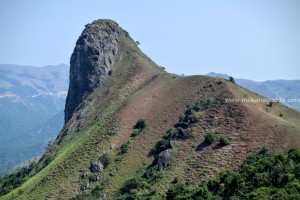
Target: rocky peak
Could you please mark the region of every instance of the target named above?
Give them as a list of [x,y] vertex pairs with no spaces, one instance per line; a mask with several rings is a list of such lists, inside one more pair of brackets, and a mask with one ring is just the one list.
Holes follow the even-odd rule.
[[90,24],[86,24],[85,28],[77,41],[70,60],[70,83],[65,109],[65,123],[71,118],[76,108],[81,102],[83,98],[93,92],[95,88],[99,87],[107,76],[111,75],[113,66],[115,61],[115,56],[118,51],[118,38],[121,36],[129,37],[128,33],[119,26],[116,22],[109,20],[96,20]]

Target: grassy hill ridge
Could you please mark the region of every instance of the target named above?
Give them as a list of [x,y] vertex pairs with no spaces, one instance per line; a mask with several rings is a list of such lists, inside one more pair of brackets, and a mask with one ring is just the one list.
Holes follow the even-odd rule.
[[[230,82],[222,79],[205,76],[196,76],[182,77],[167,73],[142,53],[135,43],[130,37],[124,36],[118,38],[118,50],[113,67],[114,71],[109,78],[105,79],[102,86],[96,89],[82,101],[76,109],[72,117],[66,124],[54,143],[43,156],[37,165],[27,177],[27,181],[18,188],[0,198],[1,199],[93,199],[103,198],[110,199],[122,198],[122,189],[130,179],[144,176],[144,171],[152,167],[151,174],[153,179],[150,198],[166,198],[167,193],[174,179],[193,185],[197,185],[203,181],[216,177],[218,172],[223,169],[237,170],[246,158],[253,153],[258,152],[261,147],[267,147],[274,153],[286,152],[293,147],[300,147],[300,128],[298,124],[300,114],[278,103],[269,107],[264,103],[225,102],[225,99],[248,98],[263,98]],[[151,155],[157,143],[163,139],[167,140],[166,145],[161,152],[168,149],[172,152],[171,160],[162,162],[167,166],[160,170],[156,170],[159,154]],[[97,180],[91,167],[91,163],[99,160],[106,165]],[[136,131],[136,123],[143,118],[148,125],[144,128]],[[225,143],[221,143],[221,137]]]

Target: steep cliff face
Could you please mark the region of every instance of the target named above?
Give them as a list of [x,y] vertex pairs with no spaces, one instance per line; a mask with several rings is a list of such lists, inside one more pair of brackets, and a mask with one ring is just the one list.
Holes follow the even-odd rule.
[[67,122],[72,116],[76,108],[80,103],[84,97],[91,93],[95,88],[99,87],[105,78],[113,73],[112,67],[115,61],[115,56],[118,51],[118,38],[121,36],[129,37],[128,33],[120,27],[117,23],[110,20],[97,20],[92,23],[87,25],[78,40],[70,60],[70,81],[69,90],[66,102],[65,113],[65,122]]

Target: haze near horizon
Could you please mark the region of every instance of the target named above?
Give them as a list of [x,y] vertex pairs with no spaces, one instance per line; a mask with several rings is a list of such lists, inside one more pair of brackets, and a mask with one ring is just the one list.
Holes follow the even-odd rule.
[[86,24],[98,19],[108,18],[114,20],[130,33],[133,38],[141,43],[140,48],[159,65],[165,67],[169,72],[188,75],[195,74],[206,74],[210,72],[224,73],[240,78],[245,78],[257,81],[280,79],[300,79],[300,73],[300,41],[299,37],[300,33],[300,2],[295,0],[279,1],[256,0],[252,1],[222,1],[218,0],[212,1],[184,1],[142,2],[135,0],[123,2],[109,2],[90,0],[84,1],[60,1],[42,2],[35,0],[23,2],[13,0],[0,2],[0,40],[1,44],[0,51],[0,63],[36,66],[55,65],[59,63],[68,64],[77,39]]

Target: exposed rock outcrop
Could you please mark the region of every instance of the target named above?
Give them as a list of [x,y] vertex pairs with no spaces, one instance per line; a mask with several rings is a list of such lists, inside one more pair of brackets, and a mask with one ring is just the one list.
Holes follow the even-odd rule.
[[102,163],[99,161],[93,161],[95,162],[91,162],[90,165],[90,171],[93,173],[98,173],[96,172],[101,173],[102,172],[104,168]]
[[99,181],[101,177],[101,175],[104,169],[104,167],[102,163],[99,161],[97,160],[93,162],[90,162],[90,166],[89,168],[90,172],[84,170],[81,176],[82,183],[80,187],[80,190],[83,191],[87,190],[89,188],[90,182],[97,181]]
[[97,20],[92,23],[87,25],[76,43],[76,46],[70,60],[70,82],[68,94],[66,101],[65,112],[65,123],[71,118],[75,110],[85,96],[89,95],[96,88],[100,86],[105,78],[113,73],[113,67],[115,60],[115,56],[118,51],[118,38],[121,36],[129,36],[127,32],[120,27],[117,23],[110,20]]
[[171,167],[171,162],[173,155],[173,150],[171,149],[166,149],[158,154],[156,158],[151,165],[147,170],[145,174],[146,177],[149,177],[153,175],[153,171],[161,171],[167,169],[170,165]]
[[85,178],[82,185],[81,186],[80,190],[82,191],[86,191],[89,187],[90,183],[89,184],[89,179],[87,178]]
[[165,169],[171,165],[172,151],[172,149],[168,149],[160,153],[159,154],[157,160],[158,169],[159,171]]

